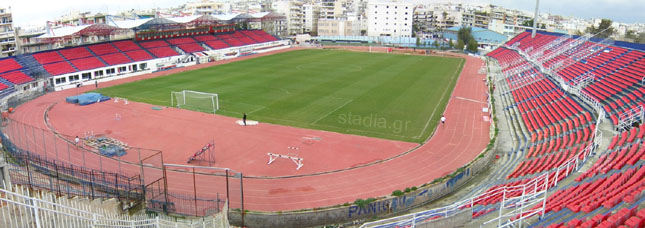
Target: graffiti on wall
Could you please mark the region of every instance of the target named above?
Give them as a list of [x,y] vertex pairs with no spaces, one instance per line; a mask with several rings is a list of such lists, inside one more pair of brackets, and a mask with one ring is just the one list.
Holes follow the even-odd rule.
[[[363,207],[353,205],[348,208],[348,218],[352,218],[369,215],[376,215],[384,213],[392,213],[409,208],[414,205],[415,202],[431,201],[433,194],[433,188],[427,188],[414,195],[406,195],[393,198],[389,200],[382,200],[368,204]],[[470,167],[464,171],[454,176],[445,183],[445,188],[450,188],[455,187],[457,183],[465,177],[470,176]]]

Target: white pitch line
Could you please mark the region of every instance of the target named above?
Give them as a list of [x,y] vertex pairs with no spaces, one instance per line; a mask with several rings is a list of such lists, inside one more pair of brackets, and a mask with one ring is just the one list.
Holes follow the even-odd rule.
[[333,110],[329,112],[323,116],[312,122],[311,124],[315,124],[322,119],[323,119],[336,111],[348,104],[352,102],[353,101],[355,100],[353,99],[351,99],[349,100],[342,105]]
[[478,103],[487,104],[486,102],[476,100],[462,97],[456,96],[455,97],[455,98],[468,101],[474,102]]
[[[419,135],[413,138],[419,138],[422,136],[429,125],[429,123],[432,119],[436,112],[441,102],[438,102],[430,117],[427,121],[423,129]],[[446,94],[449,89],[449,87],[447,86],[440,100],[440,101],[443,100]],[[457,68],[453,74],[452,78],[451,79],[458,75],[457,74],[460,68]],[[462,59],[463,63],[462,67],[462,71],[465,66],[466,62],[466,60],[464,59]],[[456,86],[458,82],[458,78],[456,82],[455,80],[455,87],[454,86],[452,91],[454,94],[454,89]],[[450,102],[450,99],[449,99],[446,105],[446,110]]]

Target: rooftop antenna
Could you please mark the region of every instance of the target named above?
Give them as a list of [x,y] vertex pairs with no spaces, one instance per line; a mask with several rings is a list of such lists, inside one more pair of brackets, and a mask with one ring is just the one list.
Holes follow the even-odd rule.
[[539,0],[536,0],[535,14],[534,15],[533,24],[532,28],[533,27],[531,38],[534,38],[536,34],[537,25],[538,15],[539,4]]

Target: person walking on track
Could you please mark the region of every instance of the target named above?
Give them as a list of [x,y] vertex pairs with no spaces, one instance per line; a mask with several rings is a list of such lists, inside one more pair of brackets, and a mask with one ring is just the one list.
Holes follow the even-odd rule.
[[446,117],[443,115],[442,114],[441,120],[442,126],[445,126]]

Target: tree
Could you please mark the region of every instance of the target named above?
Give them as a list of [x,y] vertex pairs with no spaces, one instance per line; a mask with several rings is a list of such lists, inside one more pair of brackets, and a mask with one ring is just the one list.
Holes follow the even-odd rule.
[[420,38],[418,37],[416,37],[416,45],[417,47],[421,46]]
[[433,45],[435,48],[436,49],[438,49],[440,46],[439,42],[436,40],[434,40]]
[[636,40],[638,37],[638,33],[637,35],[636,31],[632,30],[627,30],[625,36],[625,38],[632,39],[632,40]]
[[472,36],[471,31],[472,33],[472,29],[469,27],[461,27],[458,31],[458,39],[462,41],[464,43],[462,44],[467,44],[469,40]]
[[578,30],[573,34],[579,36],[583,36],[584,34],[582,31]]
[[596,27],[592,25],[586,28],[585,32],[588,33],[593,34],[596,36],[594,37],[603,38],[607,38],[611,36],[615,33],[615,30],[612,26],[611,28],[612,22],[610,19],[602,19],[598,27]]
[[476,40],[472,37],[471,37],[468,42],[467,46],[467,50],[472,53],[477,53],[478,51],[478,44]]
[[464,47],[465,45],[463,41],[464,40],[458,39],[456,48],[459,50],[464,50]]
[[451,37],[449,40],[448,47],[451,49],[455,48],[454,47],[454,43]]
[[641,32],[638,37],[634,42],[638,43],[645,44],[645,32]]
[[[529,20],[527,20],[522,23],[521,26],[530,27],[534,26],[533,25],[533,21],[535,20],[531,19]],[[545,24],[540,24],[538,21],[538,26],[536,26],[542,29],[546,29],[546,28]]]
[[533,25],[533,19],[529,19],[531,20],[527,20],[522,23],[521,22],[521,26],[532,27]]

